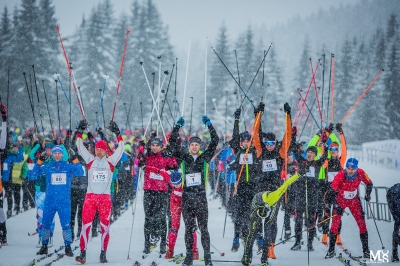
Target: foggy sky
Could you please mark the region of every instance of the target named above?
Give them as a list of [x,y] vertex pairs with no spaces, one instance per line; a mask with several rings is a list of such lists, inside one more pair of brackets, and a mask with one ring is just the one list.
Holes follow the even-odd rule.
[[[305,18],[317,12],[321,9],[328,10],[331,6],[336,7],[343,5],[353,5],[361,0],[309,0],[305,1],[295,0],[274,1],[260,0],[174,0],[168,1],[164,0],[152,0],[157,6],[164,23],[169,26],[169,34],[171,43],[177,51],[187,50],[189,41],[190,31],[192,36],[192,41],[200,41],[205,40],[206,35],[210,37],[211,43],[215,38],[223,21],[227,27],[229,36],[233,41],[237,38],[238,34],[246,30],[249,24],[255,27],[264,27],[267,29],[275,25],[285,23],[295,16],[299,16]],[[61,32],[63,36],[69,36],[73,34],[76,28],[81,22],[83,15],[88,18],[93,7],[103,1],[99,0],[54,0],[53,4],[56,8],[56,16],[60,25]],[[112,0],[111,2],[114,8],[114,15],[117,17],[124,12],[130,16],[130,10],[133,0]],[[4,5],[8,7],[10,13],[12,14],[15,6],[20,7],[21,0],[0,0],[1,13],[3,13]]]

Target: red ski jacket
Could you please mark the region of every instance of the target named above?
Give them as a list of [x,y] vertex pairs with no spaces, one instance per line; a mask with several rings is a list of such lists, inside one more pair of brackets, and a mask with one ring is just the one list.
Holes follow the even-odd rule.
[[345,169],[342,170],[338,172],[331,184],[332,187],[334,191],[338,192],[337,199],[338,200],[349,200],[353,199],[358,196],[358,188],[361,182],[362,182],[366,185],[368,185],[373,184],[371,180],[365,172],[365,171],[359,168],[358,168],[356,173],[356,177],[352,180],[347,179],[345,175]]
[[146,158],[146,164],[144,176],[144,185],[143,189],[146,190],[161,191],[168,192],[169,174],[165,171],[170,168],[174,168],[178,166],[176,162],[175,158],[166,158],[162,156],[161,151],[155,154],[151,152]]

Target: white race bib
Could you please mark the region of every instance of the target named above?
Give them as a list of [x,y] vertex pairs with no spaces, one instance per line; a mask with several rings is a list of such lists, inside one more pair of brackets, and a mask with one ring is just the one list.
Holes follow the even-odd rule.
[[108,172],[106,171],[95,171],[93,172],[92,181],[95,182],[108,182]]
[[344,198],[346,199],[350,199],[348,200],[353,199],[357,196],[357,189],[353,191],[344,191]]
[[246,158],[246,154],[240,154],[239,164],[253,164],[253,158],[251,153],[247,154],[247,156]]
[[130,166],[129,165],[124,168],[127,172],[128,171],[130,170]]
[[54,185],[65,185],[66,183],[66,173],[53,173],[51,176],[51,184]]
[[178,196],[181,197],[182,197],[182,192],[174,190],[173,193]]
[[150,178],[153,179],[159,180],[163,180],[163,177],[161,175],[151,172],[150,173]]
[[273,160],[263,160],[263,166],[262,171],[265,172],[276,171],[277,169],[277,164],[276,159],[271,159]]
[[315,178],[315,168],[314,166],[310,166],[309,169],[309,170],[305,175],[306,177]]
[[34,166],[34,163],[28,163],[28,170],[33,170]]
[[335,179],[333,178],[339,173],[337,172],[328,172],[328,182],[331,182]]
[[8,171],[8,164],[7,163],[3,163],[3,171]]
[[190,187],[191,186],[201,185],[201,174],[199,173],[195,173],[191,174],[186,174],[186,186]]

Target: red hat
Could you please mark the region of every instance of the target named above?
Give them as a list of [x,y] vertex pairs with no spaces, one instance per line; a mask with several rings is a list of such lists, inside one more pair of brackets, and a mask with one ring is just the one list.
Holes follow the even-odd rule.
[[102,150],[107,150],[107,144],[104,140],[100,140],[96,142],[95,147],[95,148],[104,149]]
[[330,145],[331,149],[333,147],[339,147],[338,143],[334,142]]

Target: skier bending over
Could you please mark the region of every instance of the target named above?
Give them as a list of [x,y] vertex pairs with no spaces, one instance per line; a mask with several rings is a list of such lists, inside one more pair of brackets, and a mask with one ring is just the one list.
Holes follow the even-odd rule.
[[398,251],[398,245],[400,245],[400,200],[399,202],[400,196],[400,183],[397,183],[390,188],[387,193],[387,200],[389,207],[390,210],[395,221],[394,226],[394,228],[392,236],[392,262],[399,262]]
[[62,160],[63,154],[63,149],[59,146],[55,146],[52,150],[52,155],[55,161],[42,166],[43,162],[40,157],[33,169],[36,176],[46,175],[46,195],[44,203],[43,221],[42,240],[42,247],[37,253],[37,255],[48,254],[48,249],[47,244],[48,244],[51,232],[50,227],[53,221],[56,212],[58,213],[60,220],[65,247],[65,254],[70,257],[72,257],[73,253],[71,248],[72,234],[70,226],[71,206],[71,191],[72,175],[79,176],[83,176],[83,168],[76,157],[72,162],[74,163],[68,163]]

